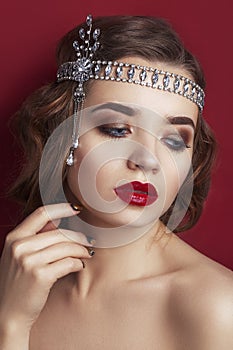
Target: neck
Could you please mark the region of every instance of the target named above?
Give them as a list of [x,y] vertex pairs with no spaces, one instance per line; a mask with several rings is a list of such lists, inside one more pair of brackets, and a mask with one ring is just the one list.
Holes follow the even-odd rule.
[[148,232],[138,239],[126,245],[110,248],[93,248],[96,254],[90,259],[83,259],[86,267],[75,275],[75,289],[79,295],[79,296],[84,298],[94,290],[112,287],[118,283],[123,283],[131,280],[135,280],[149,277],[156,274],[160,275],[165,269],[165,263],[166,259],[165,254],[165,248],[166,248],[172,233],[166,233],[166,228],[159,220]]

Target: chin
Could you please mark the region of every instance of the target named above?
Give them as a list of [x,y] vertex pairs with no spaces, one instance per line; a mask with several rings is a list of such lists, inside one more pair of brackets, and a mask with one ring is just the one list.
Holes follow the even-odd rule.
[[126,208],[120,212],[116,213],[112,213],[94,212],[91,210],[86,211],[85,215],[80,215],[79,217],[87,223],[97,227],[108,227],[114,228],[112,227],[121,228],[119,227],[137,228],[144,227],[151,224],[155,223],[160,217],[163,213],[161,215],[161,210],[156,209],[147,207],[138,209],[140,208],[131,205]]

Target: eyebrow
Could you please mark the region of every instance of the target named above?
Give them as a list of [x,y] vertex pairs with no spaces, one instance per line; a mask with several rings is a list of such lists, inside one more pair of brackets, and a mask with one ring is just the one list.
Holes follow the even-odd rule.
[[130,107],[126,106],[125,105],[112,102],[108,102],[110,103],[101,104],[103,105],[98,106],[94,109],[91,111],[93,112],[104,109],[110,109],[119,112],[123,114],[125,114],[129,116],[135,116],[137,112],[136,111],[136,110]]
[[[130,116],[135,116],[138,112],[138,110],[122,104],[113,102],[109,102],[98,106],[92,110],[92,113],[101,110],[106,109],[110,109],[123,114]],[[167,119],[171,125],[190,125],[195,131],[195,126],[193,121],[191,118],[183,116],[179,116],[175,117],[168,117]]]
[[190,125],[195,131],[195,126],[193,120],[191,118],[183,116],[179,116],[175,117],[168,117],[167,120],[173,125]]

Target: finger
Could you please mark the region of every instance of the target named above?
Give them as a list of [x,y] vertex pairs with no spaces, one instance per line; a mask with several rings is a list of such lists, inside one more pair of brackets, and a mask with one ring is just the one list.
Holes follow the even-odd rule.
[[84,245],[89,247],[93,247],[93,244],[89,243],[88,239],[83,233],[79,232],[75,232],[59,228],[59,229],[47,232],[40,233],[40,234],[28,237],[24,237],[23,239],[16,240],[14,243],[14,251],[18,250],[17,251],[17,255],[22,255],[32,253],[50,246],[56,244],[61,243],[72,242],[72,239],[69,237],[72,237],[74,242],[78,244]]
[[57,219],[57,220],[50,221],[38,232],[40,233],[49,231],[56,230],[58,227],[61,221],[61,219]]
[[63,236],[69,239],[70,240],[86,246],[93,247],[93,246],[96,242],[96,240],[92,237],[86,235],[81,232],[77,232],[70,230],[59,228],[57,231]]
[[58,279],[63,277],[73,272],[77,272],[83,270],[84,266],[85,266],[81,259],[77,258],[72,258],[68,257],[50,264],[49,264],[42,268],[40,268],[40,272],[39,274],[41,279],[48,280],[48,278],[52,286]]
[[15,236],[20,235],[20,237],[27,237],[33,235],[37,233],[50,221],[72,216],[77,215],[78,211],[73,209],[69,203],[62,203],[58,204],[53,204],[38,208],[13,230]]
[[32,254],[20,257],[20,263],[25,269],[29,271],[35,267],[39,268],[38,267],[53,263],[60,260],[67,258],[74,258],[78,259],[83,258],[87,259],[91,257],[87,248],[76,243],[67,242],[65,243],[59,243],[54,245],[35,252]]

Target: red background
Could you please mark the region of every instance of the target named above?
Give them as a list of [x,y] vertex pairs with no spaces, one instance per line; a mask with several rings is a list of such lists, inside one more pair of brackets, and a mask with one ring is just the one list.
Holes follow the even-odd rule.
[[4,198],[4,191],[17,174],[17,167],[20,163],[18,147],[8,130],[7,124],[11,116],[19,107],[22,102],[32,91],[48,81],[55,79],[56,66],[54,53],[57,42],[62,35],[84,19],[91,12],[93,16],[121,14],[136,15],[150,15],[163,17],[167,19],[179,33],[187,48],[193,52],[201,62],[206,74],[207,86],[206,107],[204,113],[205,118],[215,131],[220,146],[218,165],[213,178],[212,188],[202,218],[195,228],[181,235],[184,240],[206,255],[231,269],[233,265],[232,249],[233,245],[231,222],[232,222],[232,181],[233,177],[232,166],[232,133],[233,119],[231,115],[232,104],[233,52],[232,38],[233,32],[233,6],[231,0],[213,2],[202,0],[189,1],[185,0],[145,0],[138,2],[131,0],[108,2],[106,0],[86,1],[69,0],[65,1],[45,0],[36,1],[28,0],[2,2],[0,12],[2,17],[0,22],[1,48],[1,115],[0,139],[1,143],[1,203],[0,220],[1,224],[0,239],[0,249],[3,244],[5,235],[17,221],[17,206]]

